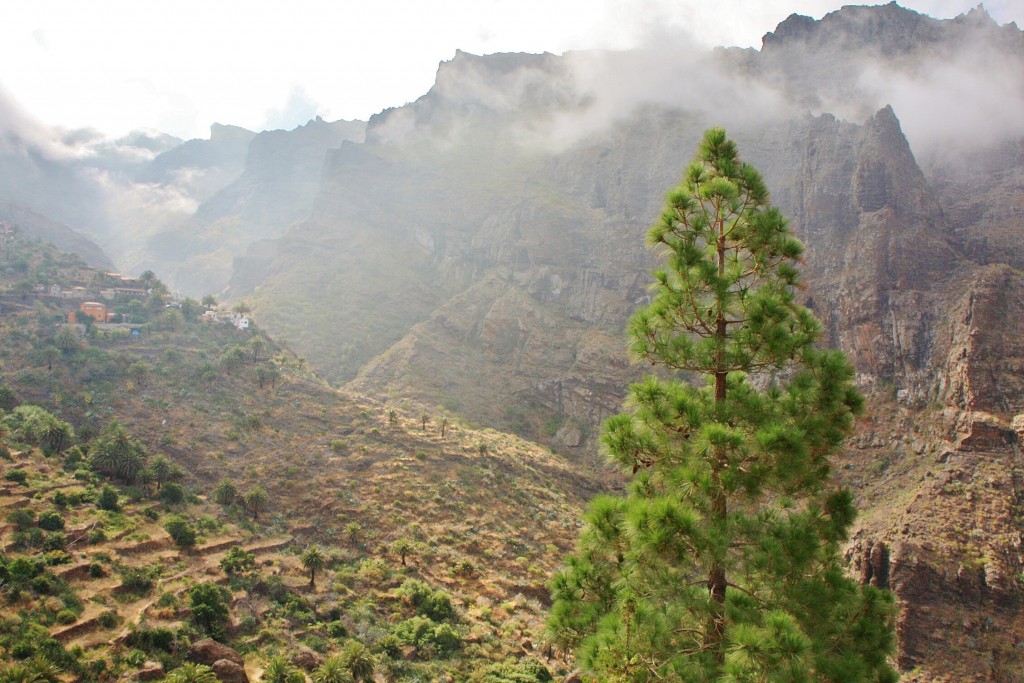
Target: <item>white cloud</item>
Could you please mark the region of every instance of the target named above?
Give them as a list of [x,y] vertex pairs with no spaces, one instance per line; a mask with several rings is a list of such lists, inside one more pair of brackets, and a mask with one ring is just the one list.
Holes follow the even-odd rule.
[[[837,0],[451,0],[427,3],[420,0],[383,0],[371,3],[343,3],[330,0],[211,2],[204,0],[106,0],[101,5],[73,0],[35,0],[30,3],[7,3],[0,27],[0,63],[19,65],[0,75],[5,84],[28,110],[48,124],[72,128],[93,126],[115,135],[139,126],[158,128],[183,138],[205,136],[214,121],[257,129],[267,122],[267,112],[280,107],[294,87],[300,88],[325,118],[366,118],[375,112],[413,100],[430,89],[438,62],[451,58],[457,48],[479,54],[503,51],[554,52],[592,48],[626,48],[643,44],[657,31],[685,29],[699,43],[759,46],[761,36],[794,11],[818,17],[842,4]],[[905,0],[907,6],[943,18],[968,10],[973,0]],[[996,0],[986,4],[998,21],[1021,21],[1024,10],[1019,0]]]

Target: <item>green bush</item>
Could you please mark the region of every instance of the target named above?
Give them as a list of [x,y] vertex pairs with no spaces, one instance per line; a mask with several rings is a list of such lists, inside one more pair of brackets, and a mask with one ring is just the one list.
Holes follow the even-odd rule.
[[55,618],[58,624],[68,625],[74,623],[77,619],[76,613],[68,609],[62,609],[57,614]]
[[38,519],[37,524],[41,529],[48,531],[58,531],[65,528],[65,522],[62,516],[58,513],[54,511],[49,511],[41,514]]
[[189,548],[195,545],[196,539],[196,531],[185,519],[178,515],[174,515],[165,522],[164,528],[178,546],[184,548]]
[[42,549],[49,552],[66,550],[67,540],[65,533],[59,531],[55,531],[47,535],[42,544]]
[[404,598],[414,606],[418,614],[425,616],[436,622],[442,622],[454,619],[456,615],[454,607],[449,594],[442,590],[432,590],[429,585],[420,580],[410,578],[406,580],[398,590],[398,594]]
[[548,683],[553,680],[552,674],[545,666],[535,659],[526,658],[521,660],[510,659],[487,666],[472,679],[481,683]]
[[97,504],[100,509],[110,511],[120,511],[119,497],[117,491],[110,485],[108,484],[103,487],[97,500]]
[[402,643],[414,646],[428,654],[432,653],[441,656],[449,655],[461,647],[461,636],[458,631],[449,624],[438,624],[428,618],[420,616],[415,616],[396,625],[392,630],[392,634]]
[[161,501],[167,504],[172,505],[180,504],[185,500],[186,492],[183,486],[174,482],[168,482],[161,487],[158,496]]
[[10,481],[23,485],[27,482],[27,472],[22,469],[10,469],[4,475],[4,479]]
[[97,619],[98,623],[104,628],[115,628],[121,621],[120,617],[115,611],[107,610],[98,614]]

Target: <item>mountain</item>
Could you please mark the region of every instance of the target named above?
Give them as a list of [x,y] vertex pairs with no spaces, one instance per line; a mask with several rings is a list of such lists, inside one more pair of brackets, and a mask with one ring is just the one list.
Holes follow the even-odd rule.
[[19,230],[23,236],[52,244],[67,252],[78,255],[87,264],[96,268],[113,269],[113,262],[97,244],[67,226],[19,206],[0,200],[0,221]]
[[[653,256],[643,247],[643,235],[707,126],[724,122],[745,158],[763,172],[775,201],[807,246],[804,297],[825,323],[827,342],[848,352],[875,407],[838,474],[858,491],[866,511],[849,551],[852,565],[895,589],[902,602],[900,666],[926,680],[968,680],[1013,671],[1021,657],[1013,648],[1021,587],[1007,578],[1020,575],[1018,432],[1024,400],[1019,381],[1024,324],[1017,312],[1021,282],[1024,121],[1002,111],[1024,94],[1024,38],[1015,25],[999,26],[979,9],[947,22],[891,5],[844,8],[817,21],[794,15],[765,37],[762,50],[474,56],[462,53],[440,66],[434,88],[417,102],[371,118],[364,143],[347,143],[329,156],[312,214],[277,239],[255,244],[235,265],[230,294],[247,297],[269,329],[284,336],[326,376],[355,390],[436,403],[481,423],[501,426],[550,444],[578,461],[592,460],[599,421],[617,411],[626,385],[643,371],[628,362],[621,337],[626,317],[645,297]],[[951,648],[934,635],[952,627],[978,647]],[[946,124],[933,120],[939,107],[957,111]],[[984,94],[995,87],[1008,101],[1000,106]],[[991,75],[971,66],[992,63]]]
[[[358,121],[325,122],[320,117],[290,131],[276,130],[246,136],[233,158],[244,163],[239,172],[231,181],[204,196],[193,214],[179,224],[151,236],[146,249],[153,265],[170,276],[169,281],[178,289],[197,296],[222,290],[228,283],[233,259],[255,241],[279,236],[291,224],[308,216],[320,186],[320,172],[327,152],[347,141],[362,142],[366,123]],[[180,147],[162,156],[179,153]]]
[[[794,14],[765,36],[760,50],[699,50],[679,40],[628,52],[473,55],[461,52],[439,66],[434,87],[417,101],[376,115],[365,124],[315,121],[294,131],[261,133],[230,158],[238,175],[190,188],[179,173],[142,168],[90,174],[39,153],[4,156],[15,170],[0,177],[41,208],[57,196],[94,197],[110,221],[100,242],[119,263],[160,264],[178,286],[201,294],[226,284],[229,299],[246,299],[263,326],[307,358],[321,375],[351,391],[437,406],[472,422],[507,429],[549,445],[584,471],[596,462],[600,421],[619,410],[626,385],[643,374],[625,354],[622,330],[631,311],[645,301],[654,258],[643,237],[706,127],[724,124],[746,160],[762,171],[773,198],[807,247],[801,296],[823,321],[827,343],[848,353],[872,408],[835,472],[857,495],[863,514],[846,552],[852,569],[865,580],[892,587],[900,601],[900,665],[909,680],[1011,680],[1024,666],[1019,615],[1024,567],[1019,439],[1024,435],[1024,324],[1020,311],[1024,282],[1024,34],[1014,25],[999,26],[980,7],[950,21],[936,20],[892,4],[876,7],[847,6],[818,20]],[[202,165],[186,149],[164,151],[166,168],[184,170]]]

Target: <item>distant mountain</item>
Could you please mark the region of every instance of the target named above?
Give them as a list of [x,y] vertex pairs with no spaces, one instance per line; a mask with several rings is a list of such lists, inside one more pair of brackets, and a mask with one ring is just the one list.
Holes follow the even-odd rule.
[[[230,181],[205,194],[192,216],[150,237],[147,247],[150,263],[168,275],[172,286],[194,295],[220,291],[228,284],[233,259],[258,240],[280,236],[291,224],[308,216],[320,187],[320,173],[327,152],[347,141],[362,142],[366,123],[358,121],[326,122],[319,118],[290,131],[276,130],[248,136],[232,158],[245,163]],[[184,145],[154,160],[154,166],[169,154],[181,154]],[[193,162],[184,165],[191,168],[197,165]]]

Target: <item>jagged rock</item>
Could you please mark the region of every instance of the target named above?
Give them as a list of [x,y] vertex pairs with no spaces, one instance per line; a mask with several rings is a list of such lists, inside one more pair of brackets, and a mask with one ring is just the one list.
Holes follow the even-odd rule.
[[213,663],[212,668],[214,673],[222,683],[250,683],[247,674],[243,666],[233,661],[226,659],[219,659]]
[[240,666],[244,666],[244,660],[236,651],[210,638],[204,638],[193,643],[188,650],[187,659],[193,662],[211,666],[218,660],[228,660]]
[[971,423],[969,434],[960,441],[959,449],[963,451],[986,451],[1001,450],[1013,446],[1018,440],[1016,431],[990,421],[976,420]]
[[581,428],[575,423],[566,423],[556,433],[555,438],[565,446],[575,448],[580,446],[583,442],[583,433]]

